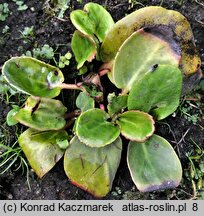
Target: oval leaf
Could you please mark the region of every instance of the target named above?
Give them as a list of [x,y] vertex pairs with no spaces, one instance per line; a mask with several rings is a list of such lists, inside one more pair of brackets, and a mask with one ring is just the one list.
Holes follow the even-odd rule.
[[132,141],[143,142],[146,140],[153,134],[155,129],[154,125],[154,121],[152,117],[146,113],[138,111],[128,111],[120,115],[119,116],[119,120],[118,118],[117,123],[120,127],[122,135],[126,137],[128,139]]
[[80,69],[84,64],[87,61],[91,62],[95,57],[97,52],[97,46],[93,38],[90,36],[85,35],[78,31],[75,31],[72,38],[71,45],[72,50],[75,56],[75,58],[78,64],[77,65],[77,69]]
[[95,103],[94,99],[87,95],[87,93],[83,92],[81,92],[78,96],[76,100],[76,106],[83,112],[88,111],[86,110],[94,108]]
[[66,131],[48,131],[40,132],[33,129],[29,129],[20,135],[20,136],[18,140],[21,147],[29,162],[31,166],[35,172],[40,178],[44,176],[47,172],[53,168],[56,163],[60,160],[64,153],[64,150],[60,149],[57,143],[59,139],[60,140],[63,140],[68,142],[68,135]]
[[182,169],[180,161],[171,145],[163,138],[157,135],[153,135],[150,139],[143,143],[130,142],[128,148],[128,153],[127,158],[128,162],[128,166],[133,180],[138,189],[143,192],[148,192],[158,190],[173,188],[178,186],[180,181],[182,177]]
[[140,110],[146,112],[150,112],[159,120],[166,118],[168,116],[175,111],[179,104],[182,86],[182,75],[180,70],[176,67],[168,65],[159,65],[157,68],[147,74],[140,80],[134,84],[129,94],[128,101],[128,110]]
[[61,129],[65,126],[66,122],[64,119],[64,115],[67,109],[64,106],[61,101],[47,98],[41,98],[30,96],[27,100],[25,104],[24,108],[20,109],[14,118],[21,123],[29,127],[34,128],[34,129],[43,131],[48,130],[57,130]]
[[52,98],[58,96],[62,88],[58,87],[64,80],[62,72],[57,68],[33,58],[29,57],[14,57],[9,60],[3,65],[2,72],[5,78],[8,82],[11,85],[15,88],[27,94],[42,97]]
[[[173,65],[178,66],[179,61],[180,57],[176,52],[172,50],[168,43],[153,35],[146,32],[142,29],[135,33],[124,42],[122,46],[121,46],[113,64],[112,75],[114,83],[117,87],[123,89],[124,92],[128,92],[132,87],[135,81],[141,79],[144,74],[152,70],[154,65],[163,64]],[[128,61],[124,61],[124,59],[128,59]]]
[[[85,34],[92,35],[96,35],[101,43],[109,30],[114,24],[114,22],[111,16],[106,10],[106,9],[98,4],[90,2],[91,3],[86,4],[84,8],[84,11],[80,10],[76,10],[71,13],[70,17],[73,24],[78,30]],[[103,18],[103,19],[100,18],[104,17]]]
[[105,38],[102,46],[101,53],[101,57],[104,62],[108,62],[114,59],[119,49],[126,39],[132,35],[136,31],[140,29],[145,27],[153,29],[152,35],[159,31],[162,31],[163,39],[167,41],[173,45],[171,39],[169,42],[169,38],[173,38],[174,43],[178,44],[182,51],[181,58],[180,67],[185,74],[191,74],[197,71],[201,64],[201,61],[199,57],[194,44],[192,31],[189,23],[185,17],[177,11],[169,10],[161,7],[155,6],[150,6],[139,9],[120,20],[113,26]]
[[122,142],[119,136],[114,142],[107,146],[100,148],[92,148],[80,142],[80,140],[75,136],[71,141],[68,149],[66,150],[64,158],[64,169],[67,175],[73,184],[92,194],[97,197],[103,197],[111,190],[113,179],[114,181],[115,174],[119,165],[121,156],[122,146]]
[[112,143],[118,137],[120,133],[119,128],[112,123],[106,120],[110,117],[109,116],[105,111],[98,109],[94,108],[87,111],[81,114],[78,119],[76,125],[76,133],[80,140],[82,142],[89,146],[94,147],[101,147]]

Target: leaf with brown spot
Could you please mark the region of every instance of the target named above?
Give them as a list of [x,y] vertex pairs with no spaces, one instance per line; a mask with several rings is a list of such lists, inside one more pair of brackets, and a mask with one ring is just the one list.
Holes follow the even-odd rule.
[[115,58],[112,70],[109,74],[111,77],[111,79],[116,86],[117,87],[123,89],[123,93],[126,93],[130,91],[136,81],[140,80],[144,75],[154,70],[154,66],[162,64],[169,65],[173,65],[178,67],[179,63],[180,57],[179,53],[175,50],[172,49],[168,43],[156,36],[152,34],[147,32],[143,29],[140,30],[132,34],[123,44],[120,48]]
[[53,99],[47,98],[42,98],[30,96],[27,100],[25,104],[25,107],[21,109],[15,114],[14,119],[15,119],[19,122],[27,126],[41,131],[50,130],[57,130],[61,129],[65,126],[66,122],[64,118],[65,113],[68,109],[63,105],[61,101]]
[[[118,51],[127,38],[128,38],[135,32],[142,28],[150,29],[152,34],[158,36],[158,31],[161,36],[162,34],[162,39],[168,42],[172,47],[175,44],[179,45],[182,53],[181,56],[181,68],[184,74],[189,75],[196,72],[201,61],[197,53],[196,48],[194,44],[193,38],[193,34],[189,23],[183,15],[176,11],[172,10],[168,10],[164,8],[156,6],[151,6],[142,8],[128,15],[122,19],[118,21],[108,33],[103,42],[101,50],[101,57],[104,62],[108,62],[114,59]],[[195,55],[189,54],[186,50],[190,48]]]

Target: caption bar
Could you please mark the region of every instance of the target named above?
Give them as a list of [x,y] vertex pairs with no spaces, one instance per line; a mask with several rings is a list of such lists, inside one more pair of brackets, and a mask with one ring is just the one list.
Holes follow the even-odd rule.
[[[37,200],[39,201],[0,201],[0,215],[12,215],[25,215],[27,216],[32,215],[36,215],[32,213],[42,213],[46,216],[47,215],[51,216],[51,213],[65,213],[67,214],[57,214],[60,215],[69,215],[81,213],[88,213],[88,215],[92,215],[90,213],[94,213],[93,215],[96,215],[96,213],[112,213],[116,214],[125,213],[135,213],[133,215],[146,215],[150,216],[150,213],[160,215],[172,215],[172,213],[175,215],[191,215],[201,215],[201,212],[204,212],[204,205],[198,201],[143,201],[121,201],[123,200],[115,201],[117,200],[109,201],[100,200],[94,201],[72,201],[74,200],[66,201],[43,201]],[[140,212],[140,214],[137,213]]]

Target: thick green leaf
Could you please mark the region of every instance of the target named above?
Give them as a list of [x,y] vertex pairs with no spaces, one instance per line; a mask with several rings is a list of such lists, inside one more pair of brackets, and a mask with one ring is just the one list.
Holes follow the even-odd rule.
[[90,20],[89,15],[88,17],[88,12],[81,10],[77,9],[79,10],[75,10],[71,12],[70,17],[71,20],[74,26],[81,32],[86,35],[93,35],[95,29],[94,25],[94,21]]
[[[141,29],[130,36],[123,44],[120,48],[118,54],[117,54],[113,65],[112,74],[113,81],[115,85],[119,88],[123,89],[124,92],[128,92],[131,89],[135,82],[143,77],[145,73],[147,73],[152,70],[155,65],[161,64],[165,64],[178,66],[179,61],[180,57],[172,50],[168,43],[153,35],[148,33]],[[128,59],[128,61],[124,61],[124,59]]]
[[21,123],[29,127],[34,128],[34,129],[43,131],[48,130],[57,130],[61,129],[65,126],[66,122],[64,119],[64,115],[67,109],[62,103],[61,101],[53,99],[46,98],[42,98],[30,96],[27,100],[25,104],[24,108],[20,109],[18,113],[16,114],[14,118]]
[[83,112],[88,111],[86,110],[94,108],[95,103],[94,99],[87,95],[87,93],[83,92],[81,92],[78,96],[76,100],[76,106]]
[[177,187],[182,177],[182,169],[180,161],[171,145],[163,138],[154,134],[150,139],[143,143],[130,142],[128,148],[128,156],[127,156],[129,171],[130,169],[131,176],[135,184],[140,191],[145,192],[171,188]]
[[80,140],[76,136],[71,140],[70,145],[65,152],[64,161],[64,169],[71,182],[75,185],[92,194],[97,197],[102,197],[106,195],[111,189],[113,180],[114,180],[115,174],[119,165],[121,156],[122,146],[122,142],[119,136],[114,142],[107,146],[100,148],[92,148],[80,142]]
[[113,114],[121,112],[121,110],[126,108],[127,106],[127,102],[128,96],[126,95],[122,95],[116,96],[115,93],[112,93],[108,95],[108,104],[107,109],[108,107],[108,112],[110,115],[114,115]]
[[14,57],[9,60],[3,65],[2,72],[5,78],[8,82],[11,85],[15,88],[27,94],[42,97],[52,98],[58,96],[61,90],[59,86],[64,80],[62,72],[57,68],[33,58],[29,57]]
[[96,35],[101,43],[109,30],[114,24],[114,22],[111,16],[106,10],[106,9],[99,5],[100,4],[93,3],[89,2],[91,3],[86,4],[84,8],[84,11],[80,10],[74,10],[70,15],[71,20],[74,26],[80,31],[84,34],[92,35]]
[[76,133],[80,140],[82,142],[91,147],[101,147],[112,143],[119,136],[120,132],[119,128],[112,123],[107,121],[109,117],[109,116],[105,111],[95,108],[94,109],[90,109],[80,115],[76,123]]
[[120,20],[111,28],[104,40],[102,46],[101,53],[101,57],[104,62],[108,62],[114,59],[119,49],[126,39],[132,35],[136,31],[142,28],[146,28],[152,34],[161,38],[167,42],[175,50],[180,50],[182,52],[181,55],[180,67],[185,74],[191,74],[197,71],[201,64],[201,61],[196,50],[193,39],[193,36],[190,25],[186,18],[183,15],[176,11],[166,9],[161,7],[155,6],[150,6],[139,9]]
[[19,121],[15,120],[14,116],[17,114],[20,109],[20,107],[18,106],[13,106],[13,109],[10,110],[7,115],[6,120],[7,124],[10,126],[16,125],[18,122]]
[[128,101],[128,110],[140,110],[146,112],[150,112],[159,120],[163,119],[175,111],[179,104],[182,86],[182,73],[177,67],[168,65],[158,65],[156,69],[148,73],[140,80],[134,84],[129,94]]
[[77,65],[77,69],[80,69],[84,64],[87,61],[91,62],[95,57],[97,52],[97,47],[96,43],[92,37],[90,36],[85,35],[78,31],[75,31],[72,38],[71,45],[72,50],[74,54],[76,60],[78,64]]
[[117,123],[120,127],[122,135],[126,137],[128,139],[132,141],[143,142],[146,140],[153,134],[155,129],[154,125],[154,121],[152,117],[148,114],[140,111],[128,111],[120,115],[119,116],[119,120],[118,118]]
[[20,145],[28,160],[31,166],[35,172],[39,177],[43,177],[47,172],[53,168],[56,163],[60,160],[63,155],[65,150],[60,149],[57,143],[60,140],[66,142],[68,142],[68,135],[66,131],[48,131],[40,132],[33,129],[29,129],[20,135],[20,136],[18,140]]

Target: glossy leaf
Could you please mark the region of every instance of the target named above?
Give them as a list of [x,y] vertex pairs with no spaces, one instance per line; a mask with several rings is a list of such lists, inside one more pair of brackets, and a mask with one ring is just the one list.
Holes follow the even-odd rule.
[[121,134],[131,141],[143,142],[146,140],[153,134],[155,129],[154,125],[154,121],[152,117],[146,113],[138,111],[128,111],[124,113],[120,115],[119,114],[119,119],[117,120],[117,124],[120,126]]
[[148,73],[140,80],[134,84],[129,94],[128,101],[128,110],[140,110],[145,112],[149,112],[153,115],[159,120],[164,119],[175,111],[179,104],[182,86],[182,74],[180,70],[176,67],[168,65],[160,65],[152,71]]
[[34,129],[43,131],[48,130],[57,130],[61,129],[65,126],[66,122],[64,119],[64,115],[67,109],[64,106],[61,101],[47,98],[41,98],[30,96],[27,100],[25,104],[24,108],[20,109],[18,113],[16,114],[14,118],[21,123],[29,127],[34,128]]
[[19,121],[15,120],[14,116],[17,114],[20,109],[20,107],[19,106],[15,106],[14,104],[13,109],[10,110],[7,115],[6,120],[7,124],[10,126],[16,125],[18,122]]
[[94,99],[87,95],[87,93],[83,92],[81,92],[78,96],[76,100],[76,106],[83,112],[88,111],[86,110],[94,108],[95,103]]
[[27,94],[42,97],[52,98],[58,96],[61,90],[59,86],[64,80],[62,72],[57,68],[33,58],[29,57],[13,57],[5,63],[2,69],[2,72],[5,78],[9,83],[11,85],[15,88]]
[[91,3],[86,4],[84,8],[84,11],[80,10],[74,10],[70,15],[71,20],[73,24],[78,30],[84,34],[91,35],[96,35],[98,38],[100,42],[102,42],[109,29],[114,25],[114,22],[111,16],[106,10],[106,9],[98,4],[90,2]]
[[148,192],[158,190],[173,188],[178,186],[181,180],[182,176],[182,168],[179,159],[171,145],[163,138],[154,134],[150,139],[143,143],[130,142],[128,148],[128,157],[127,155],[128,162],[128,166],[133,180],[138,189],[143,192]]
[[76,123],[76,133],[81,142],[82,142],[89,146],[94,147],[101,147],[112,143],[112,142],[116,140],[120,133],[119,128],[112,123],[107,121],[109,117],[109,116],[105,111],[95,108],[94,109],[90,109],[80,115]]
[[92,148],[80,142],[80,140],[76,136],[71,140],[70,145],[65,152],[64,161],[64,169],[71,182],[75,185],[92,194],[97,197],[104,197],[111,189],[114,178],[118,167],[120,162],[122,147],[122,142],[119,136],[114,142],[107,146],[100,148]]
[[[161,64],[165,64],[178,66],[179,61],[180,57],[172,50],[168,43],[153,35],[148,33],[141,29],[126,40],[122,46],[121,46],[113,64],[112,75],[114,83],[117,87],[123,89],[124,92],[128,92],[132,87],[135,82],[143,77],[147,73],[153,70],[155,65]],[[128,61],[124,61],[124,59],[128,59]]]
[[40,132],[33,129],[29,129],[27,130],[21,134],[18,140],[21,147],[29,162],[29,163],[35,172],[39,177],[43,177],[47,172],[51,170],[54,166],[62,157],[64,153],[64,150],[59,148],[60,147],[56,144],[60,140],[64,140],[64,142],[68,142],[68,135],[66,131],[46,131]]
[[191,28],[189,23],[183,15],[176,11],[172,10],[168,10],[164,8],[156,6],[151,6],[139,9],[120,20],[113,26],[105,38],[102,46],[101,53],[101,57],[104,62],[108,62],[114,59],[119,49],[126,39],[132,35],[136,31],[142,28],[146,28],[151,31],[152,34],[158,36],[162,36],[162,39],[169,43],[172,48],[174,48],[174,45],[179,46],[182,52],[181,57],[180,67],[185,74],[191,74],[197,71],[201,64],[201,62],[195,47],[193,40],[193,36]]
[[72,38],[71,45],[72,50],[74,54],[76,60],[78,64],[77,65],[77,69],[80,69],[84,64],[87,61],[91,62],[95,57],[97,52],[97,47],[96,43],[92,37],[90,36],[85,35],[78,31],[75,31]]
[[126,108],[127,106],[127,102],[128,96],[126,95],[122,95],[116,96],[115,93],[112,93],[108,95],[108,104],[107,109],[108,107],[108,112],[110,115],[114,115],[113,114],[121,112],[121,110]]

